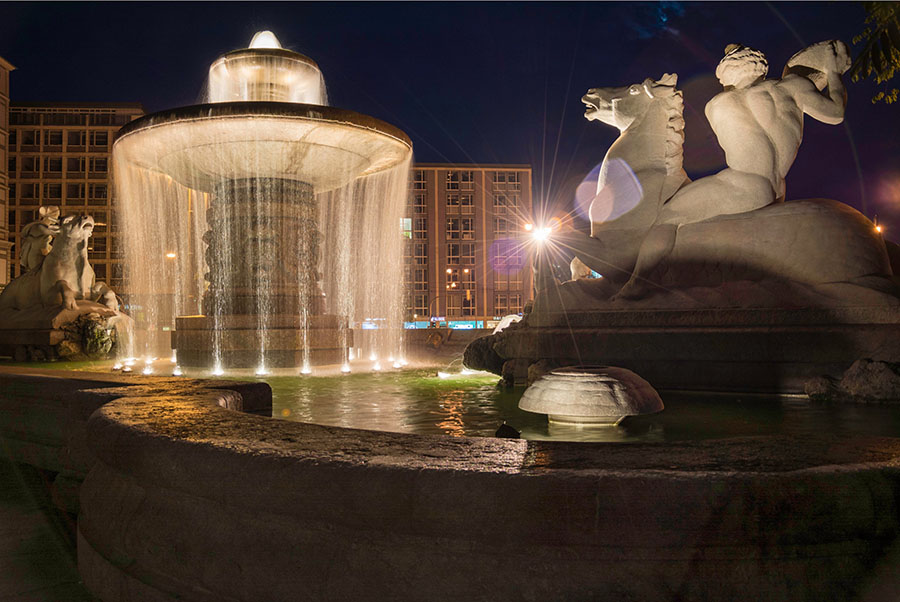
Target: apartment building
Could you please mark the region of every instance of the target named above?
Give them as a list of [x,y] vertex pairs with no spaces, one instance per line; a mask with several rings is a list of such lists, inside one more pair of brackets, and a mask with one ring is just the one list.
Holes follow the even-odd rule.
[[89,251],[89,258],[98,279],[105,281],[116,290],[122,291],[121,245],[117,243],[118,223],[112,199],[111,147],[115,133],[124,124],[144,114],[141,103],[97,103],[13,102],[9,108],[8,175],[9,179],[8,226],[8,240],[13,245],[9,269],[4,271],[14,277],[20,275],[19,255],[20,245],[19,234],[23,226],[36,220],[40,206],[59,206],[62,215],[73,213],[90,213],[97,223]]
[[6,285],[9,279],[10,252],[9,227],[7,220],[7,213],[9,202],[9,176],[7,169],[10,154],[9,141],[9,111],[10,99],[9,92],[10,72],[16,68],[0,56],[0,207],[0,249],[0,286]]
[[409,218],[405,226],[409,240],[406,277],[409,283],[408,326],[424,327],[431,323],[467,322],[472,327],[487,327],[500,316],[522,312],[525,304],[532,297],[531,240],[525,226],[533,222],[531,167],[527,165],[482,165],[416,164],[412,173]]

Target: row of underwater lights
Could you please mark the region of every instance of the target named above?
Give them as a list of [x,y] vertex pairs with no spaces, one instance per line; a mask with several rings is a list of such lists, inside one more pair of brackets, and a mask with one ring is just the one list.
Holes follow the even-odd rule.
[[[139,371],[144,375],[151,375],[157,373],[154,366],[160,358],[145,356],[140,358],[130,357],[116,361],[112,367],[113,371],[128,373],[134,372],[138,364],[143,363],[143,368]],[[400,369],[408,366],[408,361],[402,357],[396,358],[392,355],[387,358],[386,364],[395,369]],[[177,362],[176,352],[174,352],[168,362],[174,365],[171,376],[183,376],[184,372]],[[368,361],[372,363],[371,372],[378,372],[384,369],[377,355],[373,353],[369,357]],[[209,372],[214,376],[225,376],[225,370],[218,364]],[[254,371],[257,376],[264,376],[272,374],[263,364]],[[308,363],[299,369],[299,374],[308,375],[312,374],[312,368]],[[342,363],[340,371],[343,375],[351,372],[351,366],[349,361]]]

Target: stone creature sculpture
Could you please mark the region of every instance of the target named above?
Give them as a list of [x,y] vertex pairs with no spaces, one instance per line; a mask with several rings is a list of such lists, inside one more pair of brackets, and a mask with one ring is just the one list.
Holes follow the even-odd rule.
[[[653,292],[696,286],[714,287],[733,280],[782,280],[816,286],[836,284],[835,294],[844,297],[858,293],[854,286],[877,289],[897,295],[884,242],[866,218],[842,203],[820,199],[782,203],[785,194],[784,179],[800,146],[804,113],[827,123],[841,123],[846,97],[839,77],[849,65],[846,45],[840,42],[823,42],[798,53],[791,60],[781,81],[764,80],[767,64],[761,52],[731,44],[716,73],[725,89],[707,104],[707,116],[726,154],[727,169],[692,183],[680,174],[680,137],[672,139],[670,123],[678,123],[681,116],[669,116],[665,123],[653,118],[653,105],[644,101],[648,115],[630,116],[629,127],[646,122],[654,128],[634,137],[613,120],[601,119],[624,132],[606,154],[605,165],[613,153],[627,162],[644,189],[640,204],[611,222],[596,221],[595,204],[605,205],[601,192],[591,205],[591,237],[599,240],[569,242],[582,262],[608,277],[595,284],[593,296],[615,300],[642,298]],[[592,89],[583,99],[588,119],[619,110],[618,105],[634,106],[632,98],[642,94],[633,86],[623,89]],[[628,244],[626,254],[634,258],[619,256],[615,267],[628,270],[630,277],[625,285],[610,269],[610,245],[623,242],[616,223],[627,223],[639,238],[637,251]],[[674,75],[664,78],[674,86]]]
[[42,206],[39,210],[39,220],[25,225],[20,234],[21,243],[20,256],[20,264],[26,272],[39,268],[46,255],[50,252],[52,239],[59,233],[58,219],[60,212],[59,207],[53,206]]
[[677,74],[665,74],[658,80],[648,79],[630,86],[592,89],[581,99],[586,106],[585,117],[616,127],[621,133],[606,154],[599,174],[597,194],[590,208],[591,224],[591,239],[574,232],[563,233],[563,244],[572,248],[587,265],[605,276],[604,283],[624,283],[635,267],[641,241],[655,222],[663,203],[689,180],[682,167],[682,151],[684,122],[682,93],[676,89]]
[[118,304],[115,293],[104,283],[95,281],[95,273],[88,261],[87,250],[89,237],[93,234],[94,219],[87,215],[80,216],[70,215],[61,220],[51,249],[39,267],[13,280],[0,294],[0,310],[6,309],[23,310],[38,306],[50,307],[62,304],[65,309],[77,310],[77,299],[99,301],[111,309],[118,310]]

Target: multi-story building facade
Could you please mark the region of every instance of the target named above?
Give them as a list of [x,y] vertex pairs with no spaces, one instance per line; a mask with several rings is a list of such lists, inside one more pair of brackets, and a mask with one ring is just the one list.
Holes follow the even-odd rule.
[[39,208],[43,206],[60,206],[61,215],[72,213],[90,213],[97,223],[89,248],[89,258],[98,279],[105,281],[115,290],[122,290],[121,246],[118,242],[118,222],[112,203],[111,147],[115,133],[123,125],[145,113],[140,103],[15,103],[11,104],[9,112],[10,125],[8,171],[9,175],[8,240],[14,245],[8,272],[14,277],[20,275],[19,253],[21,248],[19,235],[24,225],[38,219]]
[[7,213],[9,202],[9,175],[7,171],[10,153],[9,142],[9,111],[10,99],[9,92],[10,72],[16,68],[0,56],[0,207],[0,249],[0,287],[8,282],[9,276],[10,255],[9,226],[7,219]]
[[419,325],[432,321],[486,321],[483,326],[501,316],[521,312],[532,294],[532,280],[530,238],[525,226],[533,222],[531,167],[527,165],[480,165],[416,164],[412,173],[408,229],[407,279],[409,284],[408,320]]

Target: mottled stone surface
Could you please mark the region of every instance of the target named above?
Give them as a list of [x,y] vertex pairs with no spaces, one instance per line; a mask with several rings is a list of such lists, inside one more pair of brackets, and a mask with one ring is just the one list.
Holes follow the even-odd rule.
[[[57,373],[55,378],[11,379],[20,389],[6,396],[35,401],[52,397],[53,387],[68,387],[84,411],[92,394],[107,401],[91,415],[84,435],[93,463],[81,489],[78,552],[80,573],[91,592],[104,600],[542,600],[853,600],[863,590],[885,584],[880,558],[897,537],[900,482],[900,438],[754,437],[666,444],[576,444],[505,439],[426,436],[357,430],[275,420],[228,410],[240,396],[209,388],[210,383],[183,381],[184,391],[161,380],[115,377],[79,390]],[[211,383],[218,387],[240,387],[240,383]]]
[[900,403],[900,363],[859,359],[850,366],[840,379],[827,376],[822,376],[811,379],[805,385],[806,392],[812,399],[856,402],[857,403],[887,403],[896,404]]

